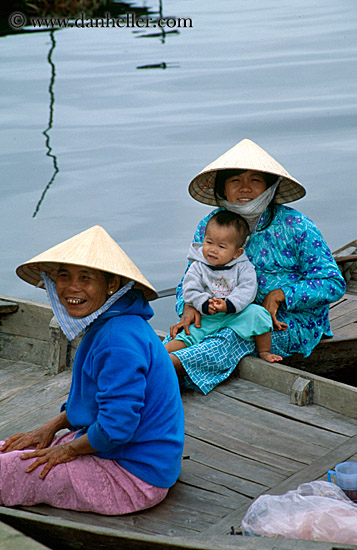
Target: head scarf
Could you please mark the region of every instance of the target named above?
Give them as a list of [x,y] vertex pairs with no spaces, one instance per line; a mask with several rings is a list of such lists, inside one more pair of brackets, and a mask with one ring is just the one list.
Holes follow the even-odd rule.
[[44,282],[46,290],[52,309],[62,330],[68,339],[68,340],[72,340],[79,334],[97,318],[106,311],[118,300],[131,289],[135,282],[136,281],[131,281],[107,299],[107,301],[96,311],[85,317],[78,318],[70,316],[65,308],[59,299],[54,281],[47,276],[45,272],[41,272],[41,276]]
[[242,204],[226,201],[228,200],[220,200],[219,204],[230,211],[240,215],[248,222],[250,230],[254,232],[262,216],[268,205],[272,200],[280,183],[281,177],[278,181],[268,188],[256,198],[246,203]]

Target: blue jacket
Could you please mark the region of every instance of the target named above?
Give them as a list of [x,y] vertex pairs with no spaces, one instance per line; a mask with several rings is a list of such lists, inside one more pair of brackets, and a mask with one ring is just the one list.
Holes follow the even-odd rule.
[[69,421],[73,429],[81,429],[78,435],[87,433],[90,444],[97,451],[96,456],[108,459],[114,459],[123,467],[141,479],[155,486],[164,488],[172,486],[179,476],[184,439],[184,413],[176,374],[169,356],[160,340],[147,321],[153,314],[153,310],[140,291],[131,290],[94,321],[85,334],[77,351],[74,363],[72,382],[68,400],[64,406]]

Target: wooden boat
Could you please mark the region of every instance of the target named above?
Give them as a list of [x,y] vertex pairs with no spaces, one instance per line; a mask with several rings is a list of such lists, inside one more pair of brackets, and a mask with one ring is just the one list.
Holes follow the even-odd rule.
[[346,245],[338,249],[333,253],[334,257],[342,272],[346,281],[347,293],[357,295],[357,238]]
[[[252,501],[261,494],[282,494],[304,482],[327,478],[327,471],[340,462],[357,459],[357,388],[286,365],[272,365],[253,357],[247,357],[239,364],[239,376],[234,376],[206,396],[189,391],[182,394],[186,418],[186,438],[180,478],[164,502],[152,509],[124,516],[109,517],[57,509],[45,505],[12,508],[0,507],[0,548],[17,549],[22,545],[33,550],[45,548],[66,550],[84,548],[90,550],[135,549],[201,549],[224,550],[232,547],[250,549],[308,549],[324,550],[357,548],[336,543],[240,536],[240,523]],[[0,440],[18,431],[24,431],[39,425],[55,414],[68,393],[71,375],[68,367],[78,344],[68,345],[53,317],[49,306],[35,302],[0,296]],[[332,320],[340,318],[340,326],[356,328],[356,295],[346,294],[341,315],[335,316],[331,308]],[[351,341],[356,340],[352,330]]]

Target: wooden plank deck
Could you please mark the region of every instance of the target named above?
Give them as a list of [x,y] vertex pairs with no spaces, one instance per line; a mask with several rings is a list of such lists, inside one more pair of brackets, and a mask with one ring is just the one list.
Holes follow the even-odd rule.
[[[134,535],[173,537],[171,547],[174,548],[175,536],[200,542],[217,538],[222,542],[216,548],[240,544],[242,537],[227,536],[232,525],[238,529],[243,516],[254,498],[264,493],[279,494],[295,488],[301,483],[317,479],[326,479],[327,471],[337,463],[357,457],[357,420],[315,404],[302,407],[290,404],[289,394],[267,386],[276,384],[280,374],[293,376],[296,369],[283,368],[264,386],[249,380],[252,368],[259,368],[266,363],[256,359],[250,359],[242,369],[242,378],[234,377],[206,396],[191,392],[182,394],[186,418],[186,440],[180,478],[165,501],[153,509],[120,517],[113,517],[59,510],[42,505],[25,509],[63,521],[77,522],[72,526],[88,524],[92,527],[118,529]],[[18,431],[31,429],[56,414],[69,389],[71,371],[65,371],[55,376],[46,374],[41,369],[25,363],[0,359],[0,440]]]
[[[47,545],[39,523],[48,521],[48,530],[54,532],[61,550],[69,548],[64,541],[80,539],[88,550],[123,548],[127,549],[196,548],[219,550],[230,547],[272,550],[279,547],[272,540],[227,535],[233,525],[238,530],[244,514],[254,499],[262,493],[279,494],[295,488],[302,482],[326,478],[328,469],[345,460],[357,460],[357,389],[324,379],[308,372],[312,363],[312,372],[326,371],[330,365],[325,357],[331,356],[330,367],[335,368],[342,358],[352,368],[356,367],[357,319],[357,295],[347,294],[329,309],[334,338],[321,342],[311,356],[308,366],[299,355],[294,363],[300,370],[282,365],[272,366],[256,358],[245,358],[239,365],[240,377],[235,376],[205,397],[190,391],[182,395],[186,416],[186,439],[180,479],[163,503],[151,510],[120,517],[101,516],[54,509],[44,505],[23,509],[0,508],[0,519]],[[71,376],[69,369],[54,375],[64,367],[67,345],[58,328],[51,325],[52,312],[47,305],[0,296],[2,300],[0,342],[0,440],[18,431],[32,429],[55,415],[68,394]],[[295,381],[302,376],[312,383],[314,404],[299,407],[290,403],[290,391]],[[283,548],[329,550],[351,546],[303,541],[288,541]],[[125,536],[118,547],[118,531]],[[332,354],[338,345],[337,360]]]
[[0,523],[0,550],[17,550],[22,548],[28,550],[48,550],[48,547],[45,546],[18,531],[12,527],[3,523]]

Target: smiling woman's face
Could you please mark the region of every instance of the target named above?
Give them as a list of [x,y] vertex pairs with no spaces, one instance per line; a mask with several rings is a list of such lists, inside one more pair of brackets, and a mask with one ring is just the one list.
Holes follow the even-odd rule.
[[264,175],[260,172],[248,170],[240,174],[235,175],[227,179],[225,183],[225,193],[227,201],[240,204],[244,204],[256,198],[266,190],[267,186]]
[[62,264],[59,269],[56,281],[56,287],[59,300],[66,309],[69,315],[76,317],[84,317],[92,313],[98,309],[104,304],[108,297],[109,291],[109,285],[104,273],[98,270],[85,267],[68,264]]

